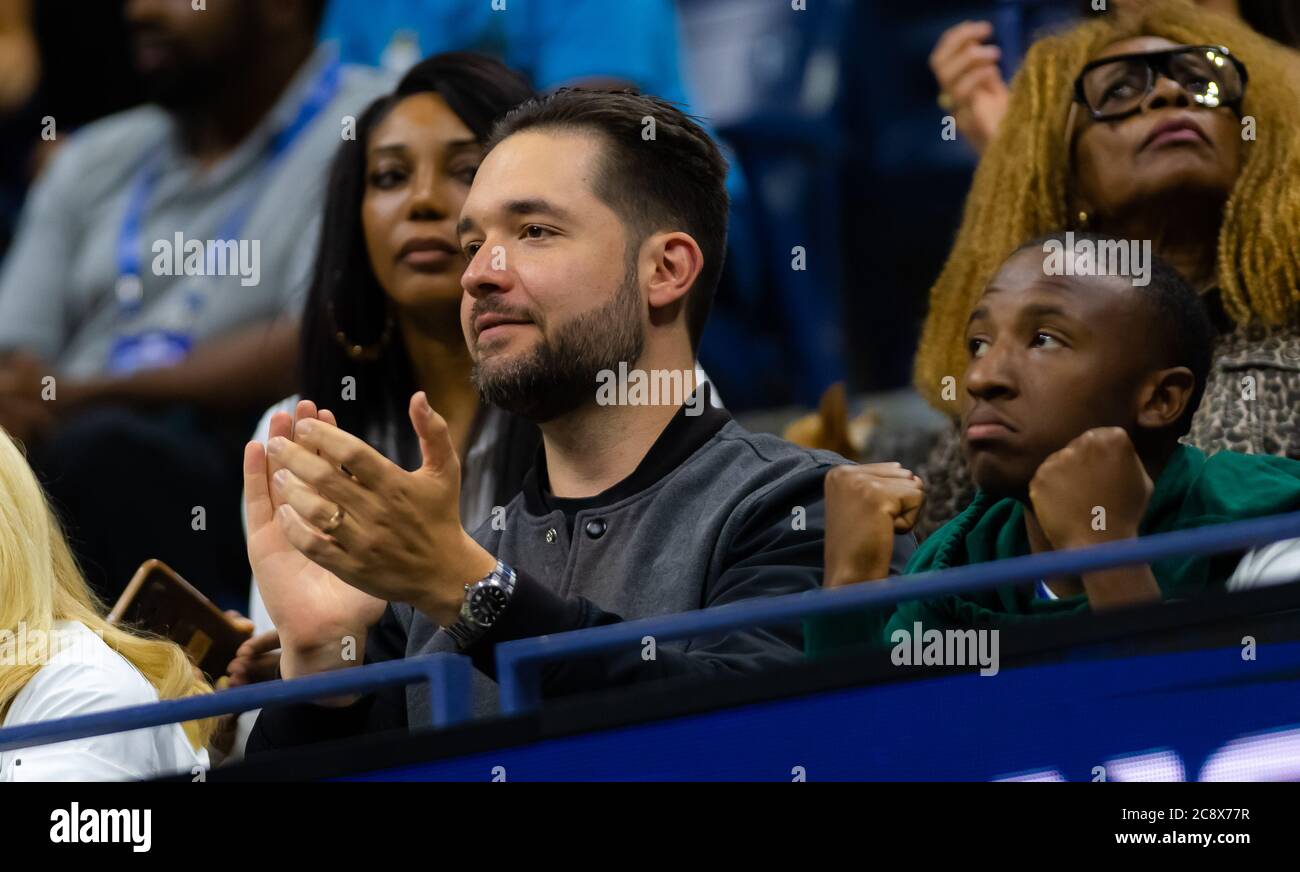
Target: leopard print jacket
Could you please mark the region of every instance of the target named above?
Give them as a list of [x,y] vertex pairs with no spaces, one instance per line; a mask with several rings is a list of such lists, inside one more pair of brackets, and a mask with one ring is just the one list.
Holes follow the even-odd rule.
[[[1185,441],[1209,453],[1225,450],[1247,453],[1274,454],[1300,460],[1300,330],[1284,328],[1242,327],[1220,336],[1204,396]],[[914,531],[921,540],[962,511],[973,499],[975,489],[961,451],[956,426],[944,430],[919,473],[925,485],[926,499]]]

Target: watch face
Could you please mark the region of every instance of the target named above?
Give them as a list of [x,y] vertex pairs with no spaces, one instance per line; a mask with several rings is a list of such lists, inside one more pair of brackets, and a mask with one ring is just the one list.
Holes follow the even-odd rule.
[[470,610],[475,621],[486,628],[492,626],[508,603],[508,596],[505,590],[496,585],[489,584],[483,586],[472,592],[469,601]]

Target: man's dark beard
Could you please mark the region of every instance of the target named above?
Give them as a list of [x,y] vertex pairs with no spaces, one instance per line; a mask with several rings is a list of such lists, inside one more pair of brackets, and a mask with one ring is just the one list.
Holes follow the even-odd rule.
[[145,99],[170,112],[188,116],[200,114],[203,108],[208,106],[219,89],[217,76],[205,71],[187,67],[176,67],[139,74]]
[[493,372],[486,374],[480,362],[474,364],[473,379],[483,403],[497,406],[536,423],[546,423],[595,399],[598,372],[605,369],[615,370],[622,360],[630,366],[641,356],[645,340],[635,260],[628,265],[622,286],[608,304],[578,317],[558,329],[552,340],[543,339],[525,359],[497,366]]
[[[136,69],[146,100],[172,113],[185,117],[199,117],[209,110],[221,92],[229,87],[232,76],[259,69],[264,57],[261,16],[257,6],[258,0],[239,0],[233,17],[222,31],[208,34],[206,51],[197,51],[190,45],[175,43],[170,64],[147,71]],[[150,25],[142,25],[132,29],[132,37],[155,35],[157,29]]]

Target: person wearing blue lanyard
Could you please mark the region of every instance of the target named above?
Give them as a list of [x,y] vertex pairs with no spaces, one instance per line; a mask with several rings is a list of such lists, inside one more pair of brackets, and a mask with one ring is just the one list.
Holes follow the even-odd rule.
[[144,558],[160,557],[219,602],[240,603],[246,576],[238,517],[238,445],[261,409],[292,387],[298,321],[314,254],[327,166],[353,115],[389,86],[386,75],[341,63],[332,49],[316,45],[325,0],[232,0],[195,9],[190,0],[132,0],[125,8],[135,61],[152,103],[82,127],[61,146],[31,194],[0,278],[0,427],[26,443],[32,462],[71,529],[74,545],[97,592],[111,600]]

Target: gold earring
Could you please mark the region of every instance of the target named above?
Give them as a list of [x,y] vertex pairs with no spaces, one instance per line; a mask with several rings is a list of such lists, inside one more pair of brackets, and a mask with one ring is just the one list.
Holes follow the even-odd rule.
[[1079,227],[1083,228],[1087,226],[1089,220],[1089,216],[1087,212],[1083,210],[1080,210],[1077,217]]
[[395,325],[395,320],[390,306],[387,312],[385,325],[378,341],[368,346],[354,343],[338,325],[333,301],[328,301],[327,306],[327,315],[337,343],[353,362],[372,363],[379,359],[390,343]]

